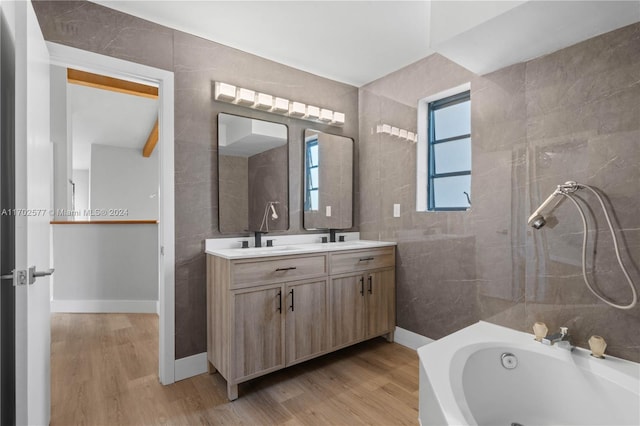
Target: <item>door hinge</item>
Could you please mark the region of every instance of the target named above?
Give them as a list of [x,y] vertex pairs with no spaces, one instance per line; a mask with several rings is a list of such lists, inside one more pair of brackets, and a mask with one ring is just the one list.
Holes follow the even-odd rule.
[[27,270],[20,270],[16,271],[17,276],[15,281],[14,282],[14,286],[19,285],[17,286],[27,285],[28,281],[28,275]]
[[164,246],[160,246],[160,253],[163,257],[165,253],[164,252]]
[[10,280],[13,282],[13,286],[26,285],[28,280],[27,278],[28,276],[26,270],[13,270],[11,274],[0,275],[0,280]]

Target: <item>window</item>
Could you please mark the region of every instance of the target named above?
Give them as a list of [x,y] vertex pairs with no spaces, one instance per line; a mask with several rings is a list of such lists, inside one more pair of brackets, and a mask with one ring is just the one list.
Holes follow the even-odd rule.
[[471,145],[470,114],[470,92],[466,91],[434,101],[428,103],[428,139],[428,168],[427,207],[429,211],[446,211],[467,210],[471,204],[470,186],[471,180]]
[[306,196],[305,199],[305,211],[317,211],[319,208],[318,198],[319,184],[319,176],[318,172],[319,162],[319,149],[317,135],[313,139],[307,140],[305,144],[306,146],[305,185]]

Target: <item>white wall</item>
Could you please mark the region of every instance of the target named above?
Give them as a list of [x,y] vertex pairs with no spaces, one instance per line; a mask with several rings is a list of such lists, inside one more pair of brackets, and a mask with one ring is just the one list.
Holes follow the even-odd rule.
[[93,217],[92,219],[123,220],[139,220],[158,219],[159,206],[158,199],[159,184],[158,179],[158,153],[154,152],[149,158],[142,157],[141,149],[134,149],[92,144],[91,155],[90,204],[92,211],[103,209],[127,209],[128,213],[126,216]]
[[[54,166],[54,182],[53,205],[56,210],[61,209],[67,210],[71,208],[71,186],[69,183],[72,173],[72,145],[70,141],[69,122],[69,118],[67,112],[67,73],[66,68],[55,66],[50,66],[50,136],[53,143]],[[61,219],[67,219],[63,215],[55,217]]]
[[[75,170],[74,168],[72,175],[73,182],[75,183],[75,212],[83,213],[90,208],[89,202],[90,176],[90,170]],[[88,219],[80,214],[76,219]]]
[[56,269],[53,289],[52,312],[155,312],[158,299],[158,224],[72,224],[70,225],[53,225],[54,263]]

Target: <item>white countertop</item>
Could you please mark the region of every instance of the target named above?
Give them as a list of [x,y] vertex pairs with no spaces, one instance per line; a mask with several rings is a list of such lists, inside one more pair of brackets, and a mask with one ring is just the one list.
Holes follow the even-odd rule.
[[239,259],[301,254],[331,252],[335,251],[365,249],[394,246],[398,243],[393,242],[362,240],[349,240],[344,242],[324,243],[286,244],[272,247],[228,248],[213,248],[210,244],[206,244],[205,253],[229,259]]

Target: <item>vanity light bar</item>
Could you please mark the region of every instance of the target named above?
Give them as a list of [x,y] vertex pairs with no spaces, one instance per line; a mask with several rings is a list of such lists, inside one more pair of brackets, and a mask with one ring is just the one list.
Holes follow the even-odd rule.
[[386,124],[378,124],[377,126],[376,133],[382,133],[390,135],[396,137],[413,142],[417,142],[417,134],[413,132],[393,126]]
[[221,101],[256,109],[302,119],[340,126],[344,125],[345,121],[345,114],[328,109],[310,105],[267,94],[221,82],[215,82],[215,92],[214,96],[215,100]]

